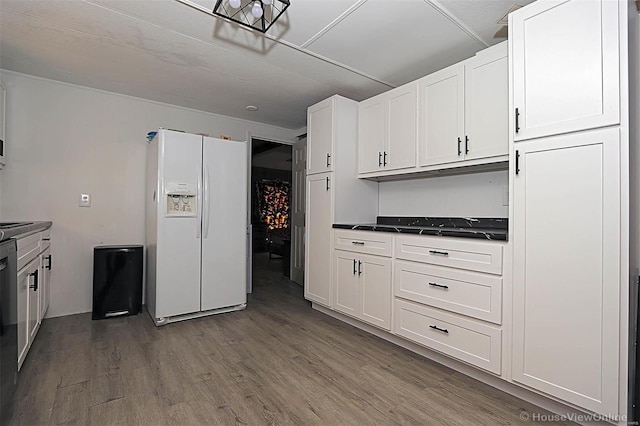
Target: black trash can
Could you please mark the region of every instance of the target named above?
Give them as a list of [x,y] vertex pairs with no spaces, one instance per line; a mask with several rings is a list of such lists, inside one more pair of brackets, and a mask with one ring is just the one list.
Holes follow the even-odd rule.
[[93,291],[93,302],[92,319],[94,320],[120,316],[135,315],[141,312],[142,304],[143,258],[143,245],[137,245],[127,246],[121,245],[119,246],[98,246],[94,248]]

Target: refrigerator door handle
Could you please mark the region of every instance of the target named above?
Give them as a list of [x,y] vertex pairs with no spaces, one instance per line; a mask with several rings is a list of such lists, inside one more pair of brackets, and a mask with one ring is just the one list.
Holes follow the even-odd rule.
[[209,225],[210,221],[209,202],[209,170],[208,165],[204,165],[204,175],[203,208],[202,210],[203,214],[203,219],[204,224],[203,229],[203,237],[206,238],[208,237]]
[[[201,214],[203,206],[201,205],[197,205],[197,220],[196,235],[196,239],[200,239],[201,235],[202,222],[201,218]],[[201,204],[202,196],[202,171],[198,172],[197,187],[197,193],[198,203]]]

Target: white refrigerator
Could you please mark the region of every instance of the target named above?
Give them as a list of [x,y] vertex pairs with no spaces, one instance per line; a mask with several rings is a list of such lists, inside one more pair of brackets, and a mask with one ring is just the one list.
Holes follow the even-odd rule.
[[146,307],[156,325],[246,308],[247,268],[247,143],[218,139],[164,129],[160,129],[147,148],[146,197]]

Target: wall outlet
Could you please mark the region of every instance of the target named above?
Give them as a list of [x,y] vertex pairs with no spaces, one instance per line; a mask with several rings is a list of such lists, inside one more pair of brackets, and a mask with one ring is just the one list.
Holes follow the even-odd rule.
[[90,207],[91,205],[91,195],[86,193],[81,193],[79,199],[79,206],[82,207]]
[[510,187],[507,186],[503,187],[502,196],[502,205],[505,206],[509,206],[509,188]]

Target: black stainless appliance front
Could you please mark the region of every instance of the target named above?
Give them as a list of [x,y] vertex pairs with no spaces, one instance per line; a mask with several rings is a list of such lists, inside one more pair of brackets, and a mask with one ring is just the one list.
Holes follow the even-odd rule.
[[13,409],[17,379],[17,359],[18,355],[17,344],[17,254],[16,241],[11,239],[0,243],[0,424],[7,424],[13,413]]

